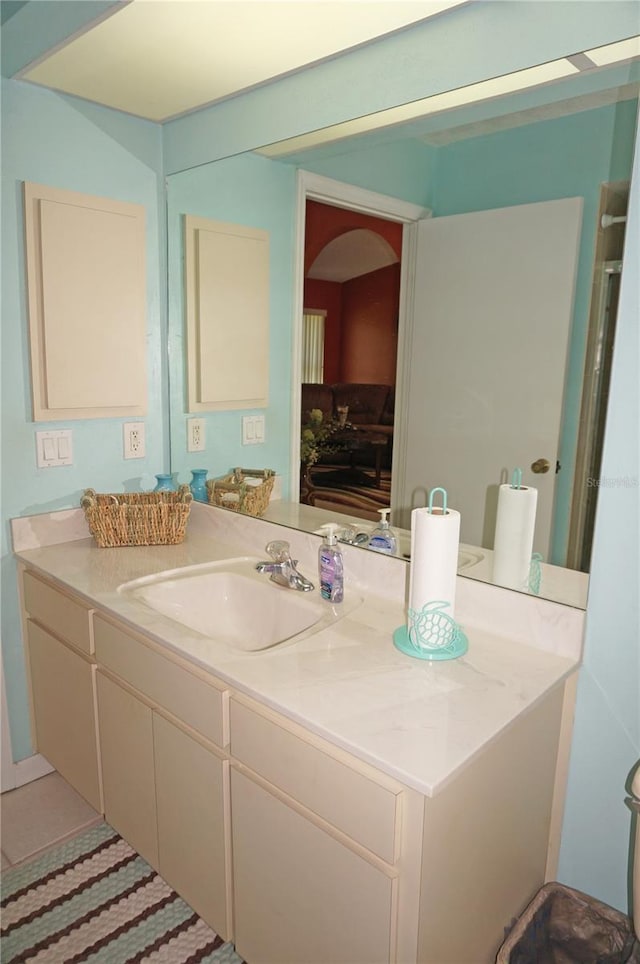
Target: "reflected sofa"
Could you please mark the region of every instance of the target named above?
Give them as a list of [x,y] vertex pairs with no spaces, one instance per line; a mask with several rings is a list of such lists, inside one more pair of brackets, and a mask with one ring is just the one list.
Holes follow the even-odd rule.
[[[347,420],[359,429],[385,435],[388,441],[381,464],[386,468],[390,468],[393,443],[393,431],[395,392],[394,386],[365,383],[340,382],[331,384],[302,383],[301,410],[303,424],[308,418],[309,412],[313,409],[320,409],[325,419],[337,417],[339,407],[348,406]],[[366,464],[371,463],[372,453],[362,453]],[[331,461],[337,458],[333,456],[320,461]]]

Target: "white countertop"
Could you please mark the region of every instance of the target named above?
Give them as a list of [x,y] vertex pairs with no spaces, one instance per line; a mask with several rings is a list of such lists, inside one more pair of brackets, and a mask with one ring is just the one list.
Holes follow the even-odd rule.
[[[245,693],[424,794],[432,796],[518,716],[529,709],[579,665],[580,637],[564,650],[525,644],[511,634],[487,631],[487,612],[479,613],[478,628],[469,617],[462,624],[469,641],[468,654],[455,660],[431,663],[406,656],[393,646],[392,632],[406,621],[403,601],[347,579],[346,592],[363,597],[363,602],[339,621],[308,637],[256,653],[238,652],[186,628],[116,591],[120,584],[156,572],[256,552],[241,536],[243,532],[258,532],[261,546],[265,529],[230,529],[229,514],[206,516],[206,525],[189,524],[185,541],[179,546],[100,549],[91,538],[77,538],[83,526],[72,512],[71,541],[25,549],[33,540],[16,539],[16,556],[45,575],[54,578],[89,601],[208,670],[240,692]],[[550,633],[581,634],[582,623],[563,623],[563,608],[569,616],[576,611],[547,602],[544,617]],[[518,594],[480,586],[489,592],[489,606]],[[314,580],[316,573],[309,569],[311,556],[307,555],[300,569]],[[352,549],[354,560],[377,555]],[[313,549],[320,540],[307,536]],[[302,542],[295,552],[303,560]],[[221,519],[214,539],[211,529]],[[191,515],[203,520],[207,511]],[[232,530],[237,541],[227,538]]]

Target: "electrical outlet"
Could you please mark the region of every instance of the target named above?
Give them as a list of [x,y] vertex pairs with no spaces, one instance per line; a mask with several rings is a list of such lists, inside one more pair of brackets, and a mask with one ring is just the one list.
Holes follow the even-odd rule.
[[187,452],[200,452],[205,450],[206,442],[206,424],[203,418],[191,418],[187,420]]
[[125,459],[137,459],[145,457],[145,422],[131,422],[123,424],[124,456]]

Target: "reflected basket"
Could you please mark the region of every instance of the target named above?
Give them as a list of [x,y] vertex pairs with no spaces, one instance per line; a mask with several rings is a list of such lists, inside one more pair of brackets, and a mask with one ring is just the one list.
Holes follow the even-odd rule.
[[92,489],[85,490],[81,502],[90,531],[99,547],[170,545],[181,543],[184,538],[193,497],[188,485],[181,485],[178,491],[107,494],[98,494]]
[[268,506],[273,488],[275,477],[275,471],[270,469],[255,470],[239,468],[235,468],[233,471],[219,478],[207,480],[208,499],[209,503],[238,512],[256,517],[261,516]]

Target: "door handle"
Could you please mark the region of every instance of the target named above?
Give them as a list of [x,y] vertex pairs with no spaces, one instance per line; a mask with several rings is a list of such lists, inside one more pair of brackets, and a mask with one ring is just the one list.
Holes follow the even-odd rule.
[[548,472],[550,468],[550,464],[548,460],[543,458],[535,460],[531,465],[531,469],[533,473],[538,474],[543,474]]

